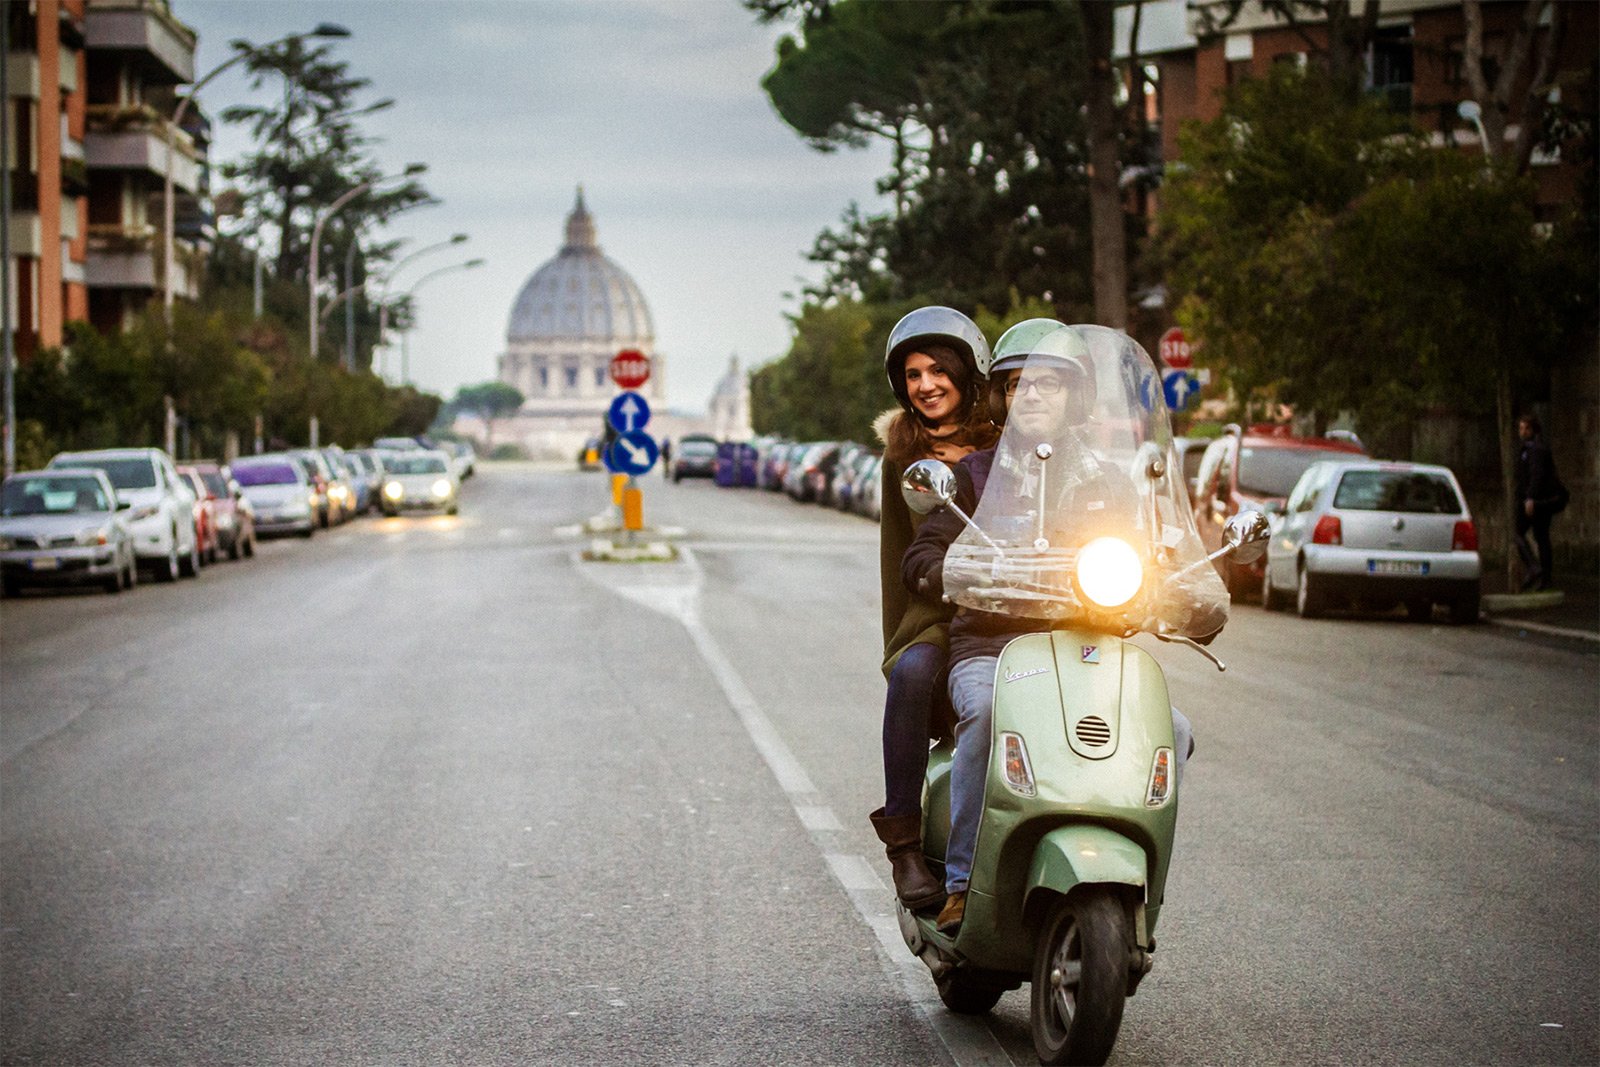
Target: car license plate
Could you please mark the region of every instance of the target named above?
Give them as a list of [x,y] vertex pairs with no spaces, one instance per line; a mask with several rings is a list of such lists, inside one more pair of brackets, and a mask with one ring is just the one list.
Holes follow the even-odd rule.
[[54,557],[39,557],[31,560],[30,565],[33,570],[54,570],[59,569],[59,560]]
[[1368,573],[1378,575],[1391,575],[1424,576],[1428,574],[1429,564],[1425,561],[1409,561],[1368,559],[1367,564]]

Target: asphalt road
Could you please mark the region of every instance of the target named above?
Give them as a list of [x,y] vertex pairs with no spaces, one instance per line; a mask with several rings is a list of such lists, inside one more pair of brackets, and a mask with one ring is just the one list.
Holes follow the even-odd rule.
[[[134,594],[29,595],[0,613],[0,1063],[1031,1063],[1024,989],[980,1023],[950,1017],[893,933],[886,868],[864,815],[880,802],[875,526],[768,494],[646,480],[646,521],[685,527],[683,560],[669,565],[583,564],[571,525],[603,508],[599,475],[488,466],[466,486],[461,516],[366,520]],[[1592,652],[1484,626],[1461,629],[1368,618],[1308,622],[1243,606],[1215,647],[1228,673],[1181,649],[1153,648],[1197,732],[1154,972],[1130,1003],[1113,1063],[1590,1063],[1600,1060],[1600,799],[1600,660]]]

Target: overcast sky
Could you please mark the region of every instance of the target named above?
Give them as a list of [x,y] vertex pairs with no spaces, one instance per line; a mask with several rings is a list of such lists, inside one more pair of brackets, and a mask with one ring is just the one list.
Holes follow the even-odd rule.
[[[652,310],[671,409],[701,411],[734,352],[748,368],[784,353],[799,279],[819,273],[802,255],[852,200],[876,206],[875,179],[889,168],[883,150],[817,154],[777,118],[759,85],[783,27],[762,27],[734,0],[319,0],[173,0],[174,13],[200,35],[195,74],[201,77],[232,55],[227,42],[240,37],[260,44],[326,20],[345,25],[353,35],[334,44],[353,74],[373,81],[362,102],[393,96],[397,106],[361,121],[382,142],[375,150],[381,165],[395,172],[414,160],[430,165],[423,182],[444,203],[398,216],[387,230],[414,249],[465,231],[470,243],[420,258],[396,279],[401,289],[433,268],[478,255],[489,261],[477,270],[442,274],[417,291],[419,324],[409,339],[412,379],[441,394],[494,378],[512,304],[526,278],[557,251],[580,182],[604,253],[634,277]],[[214,119],[224,107],[250,98],[247,82],[230,70],[206,87],[201,101]],[[241,130],[218,123],[212,157],[226,161],[247,147]],[[388,368],[398,370],[397,344]]]

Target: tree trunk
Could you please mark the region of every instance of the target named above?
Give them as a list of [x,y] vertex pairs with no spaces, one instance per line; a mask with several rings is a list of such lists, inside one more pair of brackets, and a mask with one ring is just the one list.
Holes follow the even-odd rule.
[[1514,592],[1519,589],[1519,556],[1512,541],[1516,536],[1516,513],[1522,502],[1516,499],[1515,486],[1517,448],[1515,438],[1515,414],[1512,408],[1512,393],[1509,367],[1502,363],[1498,373],[1496,410],[1498,422],[1500,463],[1502,480],[1501,492],[1502,510],[1506,522],[1502,546],[1505,555],[1504,568],[1508,591]]
[[1116,74],[1112,63],[1115,5],[1091,1],[1081,3],[1087,61],[1087,101],[1090,172],[1089,191],[1093,256],[1092,271],[1096,323],[1118,329],[1127,327],[1125,228],[1119,184],[1120,158],[1118,139],[1118,115],[1115,103]]

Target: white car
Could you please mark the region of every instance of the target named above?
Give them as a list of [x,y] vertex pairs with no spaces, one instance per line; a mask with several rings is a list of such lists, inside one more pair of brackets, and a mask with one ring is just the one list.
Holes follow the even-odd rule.
[[133,586],[137,577],[132,537],[124,517],[129,506],[118,502],[115,491],[102,471],[93,469],[63,470],[21,472],[6,478],[0,488],[0,589],[6,597],[15,597],[25,585],[98,584],[111,594]]
[[238,458],[230,467],[232,477],[255,512],[255,531],[262,535],[293,533],[305,538],[311,538],[320,523],[318,512],[318,496],[302,461],[296,456],[285,453],[267,453]]
[[116,491],[118,500],[131,505],[125,516],[134,540],[134,552],[141,563],[152,566],[158,579],[171,582],[179,576],[196,577],[201,565],[199,540],[195,524],[195,495],[184,479],[179,476],[170,455],[158,448],[129,448],[62,453],[52,458],[47,468],[91,468],[103,471]]
[[1387,462],[1355,458],[1318,461],[1304,472],[1282,508],[1272,507],[1274,528],[1266,552],[1263,603],[1269,610],[1287,606],[1291,598],[1302,617],[1314,617],[1334,606],[1352,602],[1374,609],[1403,604],[1414,619],[1430,619],[1434,604],[1445,603],[1455,624],[1475,623],[1479,617],[1481,566],[1476,528],[1454,475],[1447,467],[1407,462]]
[[404,509],[415,508],[443,510],[452,515],[458,512],[459,480],[453,471],[450,457],[442,451],[419,450],[404,452],[385,453],[382,457],[385,475],[380,504],[385,515],[392,516]]

